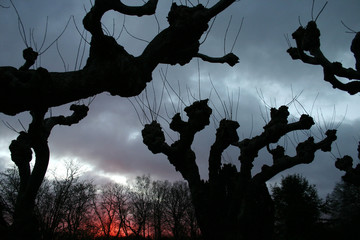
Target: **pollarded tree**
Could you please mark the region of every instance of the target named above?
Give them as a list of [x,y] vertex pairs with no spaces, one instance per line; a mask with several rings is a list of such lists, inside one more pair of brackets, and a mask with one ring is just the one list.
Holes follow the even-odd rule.
[[[159,123],[155,121],[145,125],[142,131],[143,141],[153,154],[162,153],[167,156],[169,161],[188,183],[196,213],[198,223],[205,240],[222,239],[226,240],[271,239],[273,228],[273,203],[265,183],[277,174],[299,164],[309,164],[314,160],[315,152],[319,150],[330,151],[332,142],[336,140],[335,130],[327,130],[325,139],[316,143],[312,136],[297,145],[295,156],[289,156],[285,154],[285,150],[282,146],[278,146],[274,149],[270,149],[269,145],[276,143],[286,134],[293,131],[310,129],[314,123],[312,117],[303,114],[298,121],[291,123],[287,122],[289,114],[287,106],[283,106],[278,109],[272,108],[270,114],[270,121],[263,127],[264,131],[259,135],[252,138],[239,141],[237,130],[239,126],[238,122],[227,119],[222,119],[216,132],[216,139],[211,147],[208,162],[208,181],[203,180],[200,176],[195,153],[191,147],[196,133],[200,132],[209,124],[212,111],[207,104],[208,100],[201,100],[194,103],[184,109],[188,117],[187,121],[182,120],[179,113],[173,116],[169,129],[179,133],[179,139],[170,145],[166,142],[164,133]],[[262,148],[267,148],[272,157],[273,162],[271,166],[263,165],[260,172],[253,174],[253,164],[259,152]],[[232,164],[222,164],[221,155],[231,145],[240,149],[239,161],[241,166],[236,166]]]
[[154,15],[157,8],[158,0],[148,0],[141,6],[127,6],[119,0],[96,0],[91,9],[83,19],[84,28],[92,35],[90,45],[90,53],[84,68],[78,71],[64,72],[49,72],[43,68],[28,70],[34,64],[37,54],[30,49],[23,51],[27,62],[24,68],[0,67],[1,88],[0,93],[0,112],[10,115],[14,115],[24,111],[30,111],[40,107],[47,108],[61,105],[96,95],[103,92],[108,92],[113,95],[125,97],[135,96],[142,92],[146,86],[152,79],[152,72],[160,64],[183,65],[189,63],[191,59],[197,57],[209,62],[220,63],[227,63],[232,66],[238,62],[238,57],[231,53],[224,56],[215,58],[199,53],[200,39],[207,30],[209,21],[237,0],[218,0],[212,7],[205,7],[200,4],[193,6],[178,5],[173,3],[167,17],[169,26],[156,35],[145,48],[141,55],[136,57],[128,53],[123,46],[119,45],[114,38],[105,34],[103,30],[101,20],[104,14],[112,10],[125,15],[137,16]]
[[[14,212],[14,220],[11,227],[11,235],[17,239],[22,239],[27,236],[31,236],[35,239],[39,238],[38,226],[34,214],[35,199],[45,176],[49,162],[50,156],[50,152],[48,144],[48,139],[53,128],[57,125],[65,125],[70,126],[77,123],[87,115],[88,107],[84,105],[72,105],[70,109],[74,112],[71,116],[66,117],[62,116],[53,116],[45,118],[47,110],[42,108],[31,110],[32,121],[29,126],[27,131],[20,132],[16,140],[13,140],[10,145],[11,159],[15,164],[19,171],[20,181],[20,185]],[[34,166],[31,170],[30,163],[33,158],[32,153],[35,153]]]
[[[148,0],[141,6],[127,6],[119,0],[96,0],[91,9],[83,19],[84,28],[92,35],[90,45],[90,53],[84,68],[76,71],[66,72],[50,72],[44,68],[30,69],[34,64],[39,54],[29,47],[22,52],[26,63],[19,68],[6,66],[0,68],[0,112],[9,115],[13,115],[30,110],[33,120],[29,127],[28,132],[21,132],[19,137],[10,146],[12,157],[19,169],[21,179],[20,190],[16,207],[13,233],[29,236],[30,232],[35,234],[36,225],[32,218],[34,200],[45,174],[49,160],[49,150],[47,142],[51,129],[56,125],[70,125],[76,123],[87,115],[88,107],[72,105],[74,113],[71,117],[53,117],[45,119],[45,114],[50,107],[63,105],[104,92],[123,97],[135,96],[142,92],[146,86],[152,79],[152,72],[160,64],[183,65],[189,63],[191,59],[197,57],[209,62],[220,63],[228,63],[231,67],[238,62],[238,57],[231,53],[224,56],[215,58],[199,53],[200,38],[208,29],[208,24],[211,19],[235,2],[235,0],[218,0],[212,7],[205,7],[200,4],[190,7],[173,3],[167,17],[169,26],[155,36],[146,47],[140,56],[135,57],[127,52],[124,47],[118,44],[114,38],[105,34],[102,28],[101,20],[103,15],[112,10],[122,14],[135,16],[154,15],[157,7],[158,0]],[[30,173],[29,163],[32,158],[32,149],[36,156],[34,170]]]
[[[296,47],[290,47],[287,51],[293,60],[299,60],[307,64],[321,66],[323,70],[324,80],[332,85],[332,87],[348,93],[354,95],[360,92],[360,33],[350,29],[355,35],[350,47],[350,49],[354,56],[355,60],[355,69],[345,67],[339,62],[335,61],[333,62],[328,59],[320,48],[321,44],[320,37],[320,31],[317,26],[316,20],[309,21],[306,27],[301,26],[292,34],[292,38],[296,41]],[[336,168],[345,172],[343,179],[360,187],[360,163],[353,167],[353,159],[349,156],[345,156],[341,158],[338,158],[335,164]],[[360,157],[360,141],[359,143],[358,152]],[[347,79],[349,82],[344,83],[342,79]]]

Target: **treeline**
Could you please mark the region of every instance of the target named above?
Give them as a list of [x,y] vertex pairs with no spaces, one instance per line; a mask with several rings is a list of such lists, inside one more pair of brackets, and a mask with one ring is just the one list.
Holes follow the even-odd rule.
[[[67,177],[60,179],[46,179],[43,183],[37,196],[35,211],[42,239],[108,239],[117,238],[140,239],[146,238],[150,239],[197,239],[199,235],[199,230],[196,223],[194,210],[191,202],[189,190],[185,182],[154,181],[148,176],[137,177],[132,183],[126,185],[111,183],[97,186],[91,181],[80,178],[76,168],[67,168]],[[0,230],[12,225],[17,195],[20,185],[19,177],[16,168],[12,168],[0,173]]]
[[272,187],[272,196],[274,204],[275,214],[274,227],[274,239],[281,240],[318,240],[322,239],[331,240],[345,239],[350,240],[356,240],[360,239],[360,232],[358,228],[360,224],[360,188],[350,183],[342,182],[338,183],[332,192],[324,199],[319,198],[315,185],[311,185],[304,177],[295,174],[283,177],[281,183]]
[[[46,179],[42,185],[36,200],[36,206],[35,211],[42,239],[134,239],[201,239],[201,234],[197,225],[188,187],[185,182],[154,181],[148,176],[140,176],[127,185],[112,183],[101,185],[96,185],[91,181],[80,178],[77,167],[72,166],[67,168],[67,175],[63,178]],[[290,175],[282,179],[281,183],[271,188],[274,205],[274,239],[360,239],[360,232],[357,227],[360,223],[360,188],[343,182],[337,184],[333,192],[324,199],[319,198],[316,188],[300,175]],[[0,173],[0,230],[10,226],[13,220],[17,194],[20,186],[19,177],[16,168],[12,168]]]

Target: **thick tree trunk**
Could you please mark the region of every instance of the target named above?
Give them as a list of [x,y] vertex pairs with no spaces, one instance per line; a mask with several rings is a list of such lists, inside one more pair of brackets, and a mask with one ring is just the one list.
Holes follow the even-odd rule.
[[[15,207],[14,220],[9,232],[9,239],[19,240],[28,239],[40,239],[40,234],[37,219],[34,213],[35,200],[46,173],[48,167],[50,156],[50,151],[48,145],[48,141],[52,128],[57,125],[71,125],[77,123],[87,115],[88,107],[83,105],[72,105],[70,109],[75,112],[70,116],[66,117],[62,116],[56,116],[44,119],[46,110],[32,111],[31,114],[33,119],[27,132],[21,132],[17,139],[12,141],[9,147],[12,161],[16,164],[19,170],[20,178],[20,187],[17,198]],[[32,172],[30,169],[30,162],[32,159],[32,149],[35,154],[35,163]]]
[[11,227],[11,239],[21,240],[24,239],[40,239],[40,235],[38,223],[36,216],[34,214],[35,199],[38,191],[45,176],[49,161],[50,153],[48,146],[47,141],[40,141],[34,147],[34,151],[36,155],[36,162],[32,173],[30,177],[26,179],[21,179],[22,185],[25,185],[25,188],[21,191],[19,191],[15,208],[14,221]]
[[260,184],[250,182],[238,188],[238,191],[228,192],[225,190],[231,186],[225,184],[221,194],[219,190],[214,191],[208,190],[212,188],[208,183],[204,183],[201,192],[195,186],[191,187],[193,200],[200,229],[205,240],[216,240],[220,239],[229,240],[268,240],[272,239],[274,220],[273,203],[268,190],[264,183]]

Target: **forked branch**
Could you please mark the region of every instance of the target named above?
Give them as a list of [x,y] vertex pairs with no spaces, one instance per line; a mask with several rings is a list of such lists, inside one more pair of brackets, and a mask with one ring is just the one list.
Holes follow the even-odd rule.
[[233,54],[229,54],[221,58],[213,58],[199,53],[200,39],[208,28],[208,24],[211,18],[232,4],[234,0],[220,0],[212,8],[206,8],[200,4],[193,7],[172,5],[168,15],[169,27],[162,31],[150,41],[140,56],[135,57],[127,52],[123,46],[119,45],[113,37],[105,35],[101,27],[101,18],[108,10],[114,10],[124,14],[141,16],[155,13],[158,0],[148,0],[143,6],[133,7],[124,5],[120,0],[96,0],[94,5],[87,15],[83,19],[84,26],[92,35],[90,46],[90,54],[85,67],[77,71],[60,73],[56,72],[49,72],[45,69],[29,70],[36,53],[24,56],[26,63],[19,69],[12,67],[0,67],[0,112],[10,115],[14,115],[21,112],[42,108],[46,109],[90,97],[104,92],[123,97],[138,96],[145,88],[147,83],[151,81],[153,70],[161,63],[174,65],[178,64],[183,65],[188,63],[195,57],[199,57],[206,61],[218,63],[228,63],[231,67],[238,62],[238,58]]
[[[347,92],[352,95],[360,92],[360,33],[356,34],[352,42],[350,50],[353,52],[356,63],[356,70],[352,68],[344,68],[340,62],[332,62],[328,60],[320,49],[320,30],[318,29],[315,21],[310,21],[305,28],[300,27],[291,35],[296,42],[296,48],[292,47],[287,50],[292,59],[296,60],[300,60],[305,63],[313,65],[318,65],[322,66],[324,74],[324,80],[330,83],[333,87]],[[347,83],[341,82],[338,77],[346,78],[351,81]]]

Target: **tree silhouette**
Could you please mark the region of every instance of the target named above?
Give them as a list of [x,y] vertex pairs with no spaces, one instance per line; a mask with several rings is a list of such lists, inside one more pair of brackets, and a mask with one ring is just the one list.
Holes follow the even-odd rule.
[[[12,230],[15,238],[21,239],[26,236],[35,239],[39,238],[36,223],[33,216],[34,201],[39,188],[44,178],[48,164],[50,154],[47,142],[52,128],[56,125],[71,125],[77,123],[87,115],[88,106],[71,105],[71,109],[75,113],[69,117],[62,116],[45,118],[45,114],[50,107],[62,105],[83,99],[104,92],[123,97],[135,96],[142,92],[146,86],[152,79],[152,72],[161,63],[174,65],[178,64],[183,65],[188,63],[193,58],[197,57],[209,62],[226,63],[233,67],[239,60],[232,52],[222,57],[215,58],[199,53],[199,39],[208,30],[208,22],[218,14],[235,2],[235,0],[219,0],[212,7],[207,8],[200,4],[190,7],[173,3],[168,15],[169,26],[158,34],[147,46],[141,55],[136,57],[130,54],[110,36],[104,34],[101,23],[102,16],[107,12],[112,10],[126,15],[141,16],[154,14],[159,0],[148,0],[141,6],[128,6],[117,0],[96,0],[91,9],[83,19],[84,28],[91,33],[90,51],[85,68],[76,71],[66,72],[50,72],[46,69],[41,67],[34,70],[30,69],[34,64],[39,54],[29,47],[22,52],[26,63],[18,69],[14,67],[0,67],[0,112],[9,115],[14,115],[21,112],[30,111],[32,117],[32,121],[27,132],[21,132],[18,138],[11,143],[10,148],[12,161],[19,167],[20,181],[20,188],[16,205]],[[31,172],[29,163],[32,159],[32,150],[35,154],[35,165]]]
[[108,184],[104,185],[99,188],[100,193],[98,194],[97,198],[93,200],[93,208],[96,221],[98,228],[99,235],[108,238],[111,236],[121,237],[122,231],[127,234],[126,224],[128,212],[128,208],[127,203],[129,196],[128,189],[124,186],[119,184],[113,183]]
[[[360,92],[360,32],[351,31],[356,34],[352,41],[350,49],[354,56],[355,60],[355,69],[343,67],[341,63],[336,61],[332,62],[325,55],[320,48],[321,43],[320,38],[320,31],[317,26],[316,21],[313,20],[308,22],[306,27],[301,26],[291,35],[296,42],[296,47],[290,47],[287,51],[293,60],[300,60],[304,63],[312,65],[320,65],[323,69],[324,80],[330,83],[334,89],[338,89],[346,92],[352,95],[354,95]],[[343,179],[360,187],[360,163],[353,167],[353,159],[347,155],[337,159],[335,166],[340,170],[345,172]],[[346,79],[350,82],[345,83],[339,79]],[[359,141],[358,153],[360,157],[360,143]]]
[[[31,236],[38,239],[38,232],[36,220],[33,213],[36,196],[46,174],[50,156],[50,151],[48,145],[48,139],[54,126],[59,125],[65,125],[70,126],[77,123],[87,115],[88,107],[84,105],[71,105],[70,109],[74,112],[71,116],[66,117],[60,116],[45,118],[45,115],[48,109],[39,109],[31,111],[32,121],[29,126],[27,132],[21,132],[16,140],[13,140],[9,147],[11,154],[11,158],[19,170],[20,181],[20,185],[15,207],[14,216],[11,233],[18,239],[22,239],[26,236]],[[33,158],[32,151],[35,153],[35,161],[33,169],[30,168],[30,163]]]
[[337,183],[333,191],[327,198],[327,204],[331,218],[332,224],[336,231],[332,231],[336,237],[346,239],[357,239],[360,237],[360,233],[358,228],[360,221],[360,191],[359,187],[347,182],[343,181],[338,183]]
[[319,219],[321,202],[314,185],[310,185],[306,179],[300,175],[288,175],[287,177],[283,177],[279,186],[275,185],[272,189],[272,196],[274,201],[277,233],[278,235],[278,239],[311,239],[315,236],[311,235],[315,230],[315,225]]
[[36,108],[47,108],[61,105],[96,95],[103,92],[108,92],[112,95],[127,97],[139,95],[152,79],[152,72],[160,63],[173,65],[178,64],[183,65],[189,63],[191,59],[197,57],[209,62],[226,63],[233,67],[239,60],[232,52],[222,57],[215,58],[199,53],[199,39],[207,31],[209,21],[225,9],[235,2],[235,0],[219,0],[212,7],[207,8],[200,4],[190,7],[173,3],[167,17],[169,26],[154,37],[146,47],[141,55],[136,57],[128,53],[123,46],[119,45],[113,37],[105,35],[102,28],[101,19],[105,13],[112,10],[127,15],[135,16],[154,15],[157,7],[158,0],[147,0],[143,6],[128,6],[117,0],[96,0],[90,11],[86,15],[83,20],[83,24],[86,30],[90,32],[92,36],[90,44],[90,53],[85,66],[82,70],[61,73],[57,72],[49,72],[43,68],[28,70],[34,63],[38,53],[29,48],[23,51],[26,62],[23,68],[17,69],[13,67],[0,67],[1,90],[0,95],[0,112],[10,115],[14,115],[24,111],[30,111]]
[[[283,106],[278,109],[272,108],[270,114],[271,120],[263,127],[264,131],[258,136],[240,141],[237,132],[239,125],[235,120],[222,119],[216,132],[216,138],[210,150],[208,165],[208,173],[209,179],[205,181],[201,179],[196,161],[196,156],[191,147],[196,133],[201,132],[208,124],[212,109],[207,105],[208,99],[195,102],[184,109],[188,118],[187,122],[182,120],[179,113],[175,114],[169,125],[172,130],[179,133],[179,139],[170,145],[165,140],[165,136],[159,123],[155,121],[145,125],[142,131],[143,141],[153,154],[162,153],[167,156],[168,160],[189,184],[192,199],[196,212],[197,220],[203,236],[205,240],[220,239],[271,239],[273,222],[273,204],[265,183],[275,175],[298,164],[308,164],[313,162],[316,150],[330,151],[332,142],[336,140],[335,130],[327,130],[326,138],[316,144],[312,136],[297,145],[295,157],[286,155],[284,147],[278,146],[274,149],[270,149],[268,145],[279,142],[280,138],[290,132],[310,129],[314,123],[312,118],[307,115],[302,115],[299,120],[292,123],[288,123],[289,112],[287,107]],[[272,157],[273,162],[272,166],[264,165],[259,173],[253,174],[253,164],[259,152],[262,148],[267,148]],[[240,149],[239,161],[239,171],[234,164],[221,164],[221,154],[231,145]]]

